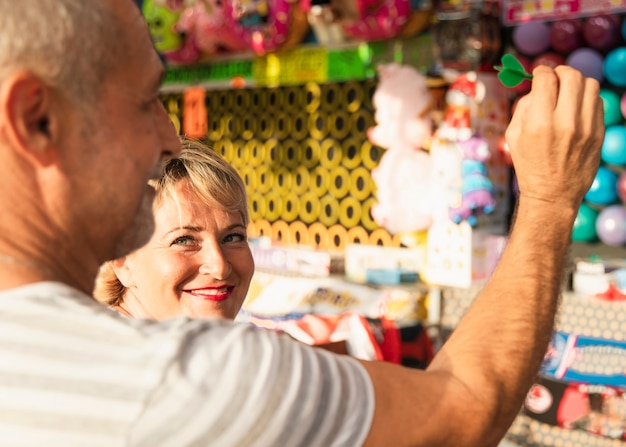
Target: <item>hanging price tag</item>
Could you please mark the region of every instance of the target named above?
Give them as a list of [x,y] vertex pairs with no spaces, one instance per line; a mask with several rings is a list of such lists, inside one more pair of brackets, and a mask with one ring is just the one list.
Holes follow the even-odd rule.
[[206,91],[200,87],[190,87],[185,90],[183,94],[183,134],[192,138],[201,138],[206,137],[208,130],[208,115],[205,102]]

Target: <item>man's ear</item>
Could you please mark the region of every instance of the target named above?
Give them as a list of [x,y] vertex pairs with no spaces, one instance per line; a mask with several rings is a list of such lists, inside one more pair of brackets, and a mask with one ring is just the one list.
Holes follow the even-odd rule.
[[115,274],[120,282],[127,288],[129,288],[136,285],[135,281],[132,274],[130,267],[132,263],[132,255],[128,255],[111,261],[111,265]]
[[0,86],[0,132],[3,138],[13,147],[22,151],[23,155],[45,165],[49,164],[54,159],[53,142],[58,136],[54,134],[58,129],[57,116],[54,112],[54,104],[55,100],[52,88],[35,75],[26,71],[20,71],[10,75]]

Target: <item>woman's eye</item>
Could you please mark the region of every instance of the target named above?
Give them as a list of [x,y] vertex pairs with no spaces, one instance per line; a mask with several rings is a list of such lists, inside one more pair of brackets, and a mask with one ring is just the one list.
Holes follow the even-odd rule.
[[175,239],[172,243],[172,245],[189,245],[193,243],[194,241],[194,239],[192,237],[188,236],[183,236]]
[[238,233],[232,233],[234,234],[230,234],[223,240],[226,242],[239,242],[244,241],[246,240],[246,236],[244,234]]

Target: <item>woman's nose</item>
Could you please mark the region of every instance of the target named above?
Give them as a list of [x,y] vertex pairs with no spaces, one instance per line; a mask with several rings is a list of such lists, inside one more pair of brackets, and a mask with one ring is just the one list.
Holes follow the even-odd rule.
[[210,275],[217,279],[222,280],[228,278],[232,270],[232,267],[228,259],[220,247],[204,247],[201,254],[202,258],[200,268],[200,273]]

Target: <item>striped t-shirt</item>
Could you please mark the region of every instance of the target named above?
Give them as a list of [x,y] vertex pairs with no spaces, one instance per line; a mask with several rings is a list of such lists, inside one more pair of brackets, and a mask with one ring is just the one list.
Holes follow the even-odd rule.
[[194,320],[183,318],[162,322],[129,319],[99,304],[88,296],[60,283],[47,282],[30,285],[0,293],[0,446],[101,447],[123,446],[170,447],[199,446],[319,447],[361,445],[367,435],[373,414],[373,389],[366,371],[356,360],[302,345],[285,336],[244,324],[220,320]]

